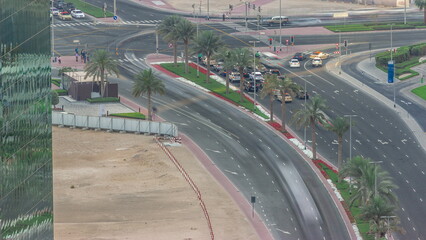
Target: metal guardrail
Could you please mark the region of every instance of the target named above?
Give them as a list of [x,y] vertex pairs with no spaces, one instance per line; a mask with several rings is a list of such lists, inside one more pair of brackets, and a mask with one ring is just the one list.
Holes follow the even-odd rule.
[[156,134],[177,137],[178,135],[178,131],[177,126],[171,123],[165,122],[156,122],[141,120],[121,118],[110,117],[92,116],[84,116],[67,113],[52,112],[52,124],[57,125],[68,126],[77,128],[100,129],[114,131],[119,131],[141,133]]

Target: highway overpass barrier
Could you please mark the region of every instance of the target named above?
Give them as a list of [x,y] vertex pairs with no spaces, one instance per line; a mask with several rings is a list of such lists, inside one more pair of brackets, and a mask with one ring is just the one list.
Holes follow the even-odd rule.
[[178,137],[178,130],[176,125],[171,123],[165,122],[159,122],[131,119],[111,117],[96,116],[92,116],[76,115],[71,113],[61,112],[52,112],[52,125],[67,126],[77,128],[93,129],[97,129],[113,131],[141,133],[156,134],[165,136]]

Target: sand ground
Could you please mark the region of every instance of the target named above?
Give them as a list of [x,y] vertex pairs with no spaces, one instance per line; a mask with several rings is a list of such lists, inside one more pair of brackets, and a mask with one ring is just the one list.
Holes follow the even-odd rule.
[[[102,132],[98,131],[53,127],[54,220],[55,239],[68,240],[95,240],[150,239],[161,240],[180,239],[184,240],[197,239],[210,239],[210,235],[204,215],[196,195],[173,164],[151,136]],[[211,219],[216,239],[259,239],[253,228],[231,198],[218,184],[184,145],[168,147],[200,189]]]

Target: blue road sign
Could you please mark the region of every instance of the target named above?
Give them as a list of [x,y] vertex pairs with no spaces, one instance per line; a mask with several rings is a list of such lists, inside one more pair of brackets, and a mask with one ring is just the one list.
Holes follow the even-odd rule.
[[119,17],[115,16],[113,18],[114,20],[118,20],[116,19]]
[[393,83],[394,81],[394,62],[392,61],[388,61],[388,83]]

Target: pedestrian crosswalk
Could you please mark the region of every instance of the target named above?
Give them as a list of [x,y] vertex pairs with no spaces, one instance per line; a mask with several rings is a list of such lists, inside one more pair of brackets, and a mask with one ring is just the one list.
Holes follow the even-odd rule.
[[139,58],[129,59],[125,58],[121,59],[122,58],[114,60],[120,62],[118,63],[133,62],[144,62],[145,60],[145,58]]
[[161,23],[162,20],[142,20],[140,21],[125,21],[114,23],[94,22],[74,22],[66,23],[62,22],[56,23],[52,26],[55,27],[61,27],[80,26],[90,26],[106,24],[113,24],[128,25],[132,25],[151,24],[156,24]]

